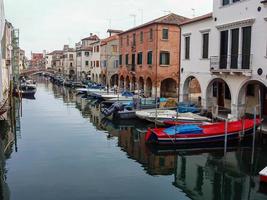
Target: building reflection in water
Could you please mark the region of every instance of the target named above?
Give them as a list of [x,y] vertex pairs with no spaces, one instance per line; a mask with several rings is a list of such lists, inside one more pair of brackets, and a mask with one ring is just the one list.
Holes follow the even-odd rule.
[[6,120],[0,120],[0,199],[3,200],[9,200],[10,198],[10,191],[8,186],[6,182],[6,175],[8,171],[7,172],[6,166],[6,162],[10,157],[13,151],[14,147],[16,152],[18,150],[17,145],[17,138],[20,137],[20,114],[21,116],[20,109],[19,101],[17,98],[13,98],[11,102],[13,105],[11,110],[7,113],[7,117]]

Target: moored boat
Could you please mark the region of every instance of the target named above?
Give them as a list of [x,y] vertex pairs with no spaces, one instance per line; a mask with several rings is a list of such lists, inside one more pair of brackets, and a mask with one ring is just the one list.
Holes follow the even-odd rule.
[[264,169],[259,172],[260,177],[260,181],[263,182],[267,183],[267,167],[264,168]]
[[[195,144],[211,142],[219,142],[225,140],[225,122],[219,122],[211,124],[198,126],[199,125],[189,124],[178,126],[174,126],[167,128],[161,128],[149,129],[146,134],[146,138],[145,139],[147,143],[154,143],[162,145],[168,145],[191,144]],[[227,127],[227,139],[231,140],[240,139],[240,134],[244,131],[244,136],[251,135],[253,133],[254,123],[254,119],[246,119],[243,120],[228,122]],[[256,128],[261,124],[261,119],[256,119]]]
[[1,102],[0,103],[0,116],[1,116],[8,111],[9,107],[8,104],[8,100],[6,99]]

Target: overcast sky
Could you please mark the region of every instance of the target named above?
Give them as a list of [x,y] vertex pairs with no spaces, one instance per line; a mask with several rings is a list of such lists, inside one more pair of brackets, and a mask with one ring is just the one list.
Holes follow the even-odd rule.
[[109,28],[125,30],[134,26],[134,19],[131,15],[136,15],[136,25],[142,24],[142,12],[143,14],[143,23],[171,12],[188,17],[198,16],[212,11],[212,0],[4,0],[5,4],[5,9],[6,19],[10,21],[15,27],[20,29],[20,46],[26,50],[28,56],[31,51],[36,52],[41,52],[45,49],[49,51],[56,49],[62,49],[64,44],[68,44],[72,46],[82,38],[88,36],[91,32],[100,35],[101,39],[107,36],[106,30]]

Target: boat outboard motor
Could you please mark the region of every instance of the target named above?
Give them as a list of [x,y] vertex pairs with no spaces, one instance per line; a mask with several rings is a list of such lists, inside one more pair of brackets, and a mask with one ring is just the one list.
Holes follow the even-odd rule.
[[113,104],[108,108],[106,108],[102,109],[102,113],[107,117],[115,113],[115,112],[123,110],[124,108],[123,104],[120,103],[120,102],[116,102]]

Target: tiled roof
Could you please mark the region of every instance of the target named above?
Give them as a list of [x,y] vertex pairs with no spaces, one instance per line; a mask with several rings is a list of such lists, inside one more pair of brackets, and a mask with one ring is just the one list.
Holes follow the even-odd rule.
[[101,40],[101,45],[105,45],[109,42],[114,40],[118,40],[119,39],[118,35],[114,35],[112,36],[111,36],[105,39]]
[[124,32],[122,30],[108,29],[107,32],[110,33],[108,32],[113,33],[119,33]]
[[178,15],[177,15],[173,13],[166,15],[162,17],[156,19],[149,22],[133,28],[125,31],[126,32],[119,33],[122,34],[139,29],[153,24],[165,24],[178,25],[185,21],[186,20],[188,20],[188,18]]
[[59,54],[63,54],[63,51],[61,50],[56,50],[46,55],[50,55]]
[[180,25],[184,25],[196,22],[207,19],[212,18],[213,14],[212,16],[212,13],[210,13],[200,16],[187,20],[180,24]]
[[95,40],[95,41],[99,40],[99,37],[96,35],[91,35],[91,36],[81,39],[84,40]]

